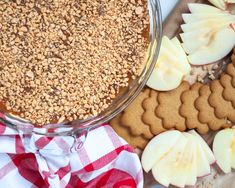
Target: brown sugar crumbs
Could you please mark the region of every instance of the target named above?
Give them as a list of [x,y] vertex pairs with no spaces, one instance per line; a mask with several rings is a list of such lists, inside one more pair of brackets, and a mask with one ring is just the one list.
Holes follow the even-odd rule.
[[95,116],[108,107],[119,92],[121,88],[128,86],[129,79],[134,78],[138,75],[141,66],[144,62],[144,58],[147,46],[147,38],[145,34],[148,28],[147,6],[145,1],[140,0],[23,0],[0,0],[0,98],[8,112],[12,112],[16,113],[21,117],[29,120],[34,123],[43,124],[49,123],[54,119],[66,119],[70,120],[79,119],[84,119],[91,116]]

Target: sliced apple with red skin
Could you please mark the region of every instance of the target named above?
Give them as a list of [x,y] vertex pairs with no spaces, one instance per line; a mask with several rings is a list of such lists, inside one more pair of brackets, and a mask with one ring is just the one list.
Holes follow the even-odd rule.
[[186,24],[180,25],[184,33],[180,34],[181,38],[183,42],[182,45],[186,53],[189,54],[188,57],[190,64],[195,65],[203,65],[215,62],[225,57],[233,48],[235,44],[235,28],[234,30],[235,15],[230,14],[230,13],[208,5],[198,4],[188,4],[189,8],[192,14],[182,14],[183,18]]
[[225,12],[215,7],[209,5],[197,3],[189,3],[188,6],[191,13],[223,13]]
[[167,187],[171,184],[180,187],[185,187],[186,184],[192,186],[196,184],[197,177],[201,177],[210,174],[210,163],[214,162],[214,157],[210,149],[202,138],[195,131],[185,132],[182,133],[175,130],[162,133],[151,140],[148,144],[143,152],[141,159],[143,168],[147,173],[152,168],[152,173],[156,181],[163,185]]
[[235,129],[224,129],[226,130],[222,130],[217,133],[214,139],[213,146],[213,150],[216,160],[216,162],[221,169],[224,173],[230,173],[232,168],[234,168],[235,170]]
[[230,53],[233,48],[235,44],[235,33],[233,29],[229,28],[225,28],[215,33],[207,45],[202,46],[201,48],[192,53],[188,56],[188,61],[189,59],[190,64],[195,65],[202,65],[215,62],[223,58]]
[[145,172],[149,172],[153,167],[157,161],[158,161],[172,149],[178,141],[181,135],[181,132],[174,130],[170,131],[168,131],[160,134],[152,139],[145,148],[141,157],[142,166]]
[[155,179],[160,183],[165,186],[169,186],[171,184],[180,187],[185,187],[185,185],[195,185],[197,178],[210,174],[210,165],[207,159],[200,141],[198,143],[197,136],[187,133],[182,133],[182,135],[175,146],[165,155],[159,161],[155,163],[154,167],[152,168],[152,172]]

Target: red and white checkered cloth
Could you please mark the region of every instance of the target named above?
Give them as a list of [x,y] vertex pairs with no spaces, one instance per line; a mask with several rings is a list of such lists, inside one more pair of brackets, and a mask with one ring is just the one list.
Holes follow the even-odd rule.
[[68,188],[81,187],[97,188],[104,187],[108,188],[112,187],[116,188],[121,187],[143,187],[143,175],[140,160],[131,147],[121,138],[117,135],[109,125],[103,125],[89,132],[83,146],[77,149],[73,149],[74,141],[81,143],[84,139],[86,135],[82,135],[76,138],[68,136],[59,136],[52,138],[36,135],[22,137],[18,132],[5,126],[0,123],[0,187],[19,187],[28,188],[37,187],[42,188],[46,187],[59,188],[64,187]]

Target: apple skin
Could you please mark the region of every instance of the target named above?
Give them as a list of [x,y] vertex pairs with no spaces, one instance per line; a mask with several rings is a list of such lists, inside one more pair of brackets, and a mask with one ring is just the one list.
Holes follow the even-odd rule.
[[204,178],[212,174],[210,173],[212,172],[208,173],[202,176],[199,176],[196,178],[200,178],[198,179],[203,178]]

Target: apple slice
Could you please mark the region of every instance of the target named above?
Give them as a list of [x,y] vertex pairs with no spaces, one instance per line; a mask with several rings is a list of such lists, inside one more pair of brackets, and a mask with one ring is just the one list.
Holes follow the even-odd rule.
[[223,13],[225,12],[215,7],[209,5],[197,3],[189,3],[188,6],[191,13]]
[[198,163],[197,173],[197,177],[202,177],[210,174],[210,165],[206,157],[201,145],[199,144],[197,144],[196,151],[196,155]]
[[[190,161],[188,158],[188,152],[186,149],[187,144],[188,140],[186,139],[184,135],[181,135],[177,142],[177,144],[163,157],[159,161],[155,163],[154,167],[152,169],[152,173],[155,179],[161,184],[167,187],[171,184],[180,187],[184,187],[186,182],[188,172],[187,171]],[[166,140],[165,145],[168,141]]]
[[[168,37],[164,36],[163,35],[162,42],[162,46],[168,50],[169,51],[175,54],[181,58],[182,58],[180,52],[179,54],[179,50],[172,41],[172,39],[171,41]],[[185,55],[186,57],[186,54]]]
[[215,6],[223,10],[226,10],[226,5],[224,0],[207,0]]
[[188,62],[186,54],[180,42],[177,37],[173,37],[175,38],[171,39],[171,41],[175,49],[175,51],[178,51],[177,56],[179,56],[180,59],[187,64],[188,64],[188,66],[190,70],[187,70],[190,72],[191,71],[191,67],[189,63]]
[[223,58],[233,49],[235,42],[235,32],[230,28],[227,28],[223,29],[214,34],[214,35],[210,42],[205,46],[203,46],[199,49],[193,53],[188,56],[188,58],[189,62],[193,65],[202,65],[215,62]]
[[188,133],[184,132],[183,134],[188,140],[188,146],[187,144],[186,149],[190,152],[188,153],[192,155],[188,157],[192,158],[191,159],[191,165],[189,165],[188,173],[186,181],[186,185],[190,186],[194,186],[196,184],[197,178],[197,164],[198,166],[197,159],[195,149],[197,144],[198,144],[195,140],[193,135],[192,135]]
[[162,37],[162,43],[158,59],[154,69],[146,85],[153,89],[160,91],[166,91],[171,90],[177,88],[180,84],[184,76],[188,75],[189,74],[191,70],[191,66],[188,62],[187,57],[182,47],[179,42],[179,41],[174,40],[177,44],[177,46],[170,40],[166,37]]
[[177,57],[179,55],[179,51],[178,50],[173,43],[168,37],[164,36],[162,38],[162,44],[161,42],[162,46],[163,47],[167,49],[167,50],[175,54],[177,54]]
[[234,155],[235,157],[235,129],[224,129],[226,130],[219,131],[216,135],[214,139],[213,146],[213,151],[218,165],[224,173],[230,173],[231,171],[231,167],[235,168],[234,162],[235,160]]
[[215,19],[218,21],[216,22],[225,21],[231,21],[231,23],[233,23],[235,19],[235,16],[227,13],[216,13],[218,14],[199,13],[193,14],[187,13],[183,14],[182,15],[183,19],[185,23],[191,23],[198,22],[200,20]]
[[185,53],[185,57],[182,59],[180,55],[176,52],[174,54],[174,51],[170,51],[164,46],[162,46],[162,55],[166,57],[167,57],[168,61],[169,65],[170,64],[178,70],[184,74],[182,75],[188,75],[190,73],[191,69],[191,67],[188,62],[186,54]]
[[142,165],[145,172],[149,172],[157,161],[158,161],[172,149],[178,141],[182,134],[181,132],[174,130],[170,131],[168,131],[160,134],[152,139],[148,144],[144,150],[141,159]]
[[[203,28],[205,29],[201,29],[194,31],[180,34],[180,36],[183,42],[182,46],[186,53],[190,54],[194,52],[204,45],[208,44],[208,43],[210,39],[209,35],[211,35],[211,29],[209,28]],[[195,42],[192,42],[193,41]]]
[[201,144],[202,148],[207,159],[210,165],[214,164],[216,161],[214,156],[210,148],[203,138],[194,130],[190,130],[188,133],[195,136],[196,138],[197,143],[200,144]]
[[219,22],[215,19],[206,19],[208,20],[203,20],[196,22],[192,23],[182,24],[181,27],[184,33],[185,32],[189,32],[197,30],[199,28],[210,28],[214,30],[215,28],[216,30],[222,28],[229,26],[230,23],[231,25],[231,20],[227,20]]
[[163,63],[159,63],[159,65],[156,65],[147,83],[147,86],[156,90],[161,91],[168,91],[177,88],[180,84],[182,80],[184,75],[179,71],[175,68],[165,62]]

